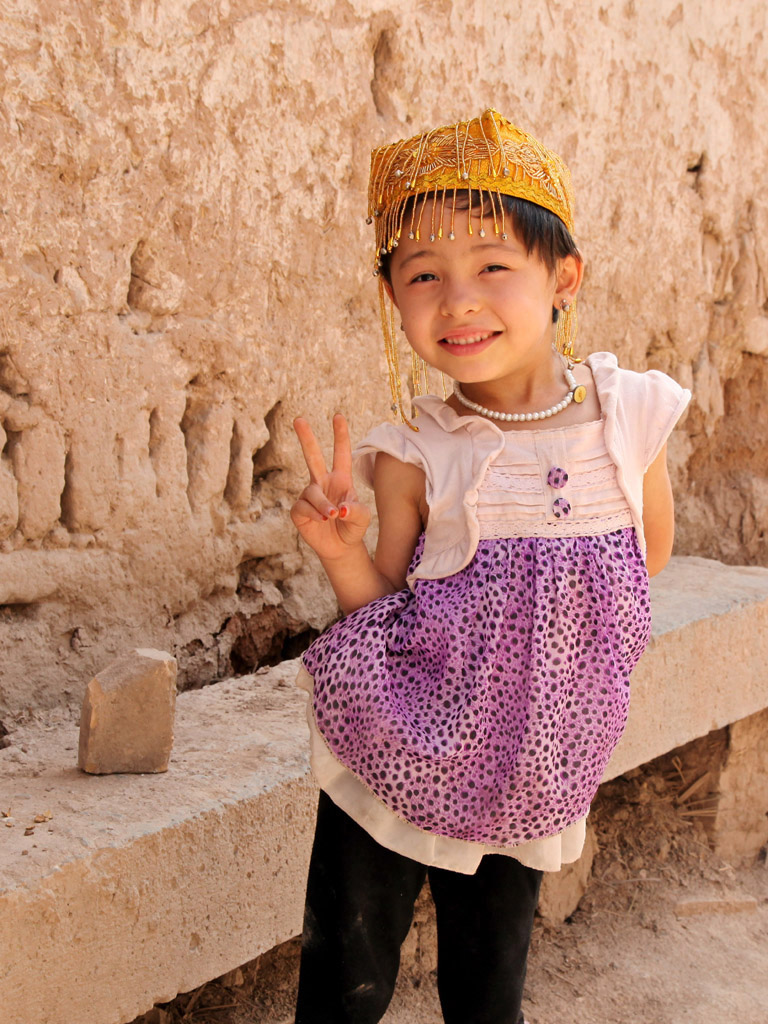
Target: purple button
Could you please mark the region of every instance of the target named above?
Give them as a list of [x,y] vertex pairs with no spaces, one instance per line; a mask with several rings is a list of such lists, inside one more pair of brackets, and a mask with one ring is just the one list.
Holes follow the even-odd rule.
[[547,477],[547,483],[551,488],[559,489],[565,486],[569,479],[568,474],[566,471],[554,465],[550,470]]
[[561,497],[554,500],[553,505],[553,512],[556,518],[567,517],[571,511],[570,503],[564,498]]

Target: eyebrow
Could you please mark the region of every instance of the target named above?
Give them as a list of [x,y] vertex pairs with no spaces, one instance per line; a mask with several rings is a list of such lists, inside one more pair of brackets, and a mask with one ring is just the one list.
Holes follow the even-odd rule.
[[[484,241],[470,247],[470,252],[483,251],[487,251],[491,249],[498,249],[508,253],[510,252],[509,243],[498,241]],[[403,259],[400,265],[401,269],[419,258],[427,257],[432,254],[432,250],[428,249],[421,249],[411,254]]]

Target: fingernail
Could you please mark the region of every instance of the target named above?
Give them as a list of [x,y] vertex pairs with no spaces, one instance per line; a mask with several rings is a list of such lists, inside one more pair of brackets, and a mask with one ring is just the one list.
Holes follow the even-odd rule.
[[324,522],[328,521],[328,516],[323,515],[322,518],[322,519]]
[[348,507],[343,505],[344,506],[340,506],[339,513],[339,517],[341,518],[345,518],[348,514]]
[[339,514],[337,509],[333,508],[329,510],[329,516],[332,518],[336,517]]

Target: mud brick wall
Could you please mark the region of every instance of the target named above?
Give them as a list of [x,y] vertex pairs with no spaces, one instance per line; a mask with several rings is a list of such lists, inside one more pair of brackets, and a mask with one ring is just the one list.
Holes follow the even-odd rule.
[[577,236],[589,264],[581,306],[581,351],[611,348],[631,368],[660,367],[694,389],[694,402],[670,449],[679,513],[678,552],[753,563],[768,562],[768,304],[768,207],[765,195],[768,40],[764,0],[728,3],[549,0],[545,3],[320,1],[312,4],[185,0],[7,0],[2,4],[0,115],[0,711],[78,701],[90,674],[132,645],[160,647],[178,654],[183,686],[201,685],[239,669],[288,655],[336,614],[332,598],[290,525],[286,511],[300,484],[300,462],[289,424],[302,411],[330,438],[330,412],[344,409],[356,436],[389,414],[364,207],[369,149],[382,141],[494,106],[562,152],[572,168],[577,196]]

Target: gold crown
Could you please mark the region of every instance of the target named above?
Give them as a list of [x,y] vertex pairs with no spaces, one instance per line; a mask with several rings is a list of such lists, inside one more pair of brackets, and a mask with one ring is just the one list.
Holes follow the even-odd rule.
[[404,224],[406,205],[410,198],[434,193],[435,207],[440,203],[440,215],[436,225],[433,207],[430,235],[443,238],[443,216],[446,200],[451,210],[451,228],[454,208],[449,192],[470,191],[470,205],[474,206],[472,192],[476,192],[480,213],[489,205],[495,232],[504,234],[506,227],[501,195],[516,196],[546,208],[559,217],[572,234],[574,200],[570,174],[564,162],[532,136],[515,126],[495,110],[489,108],[480,117],[435,129],[373,150],[368,197],[368,221],[375,221],[377,260],[395,247],[404,229],[411,237],[420,238],[423,204],[411,203],[409,223]]

